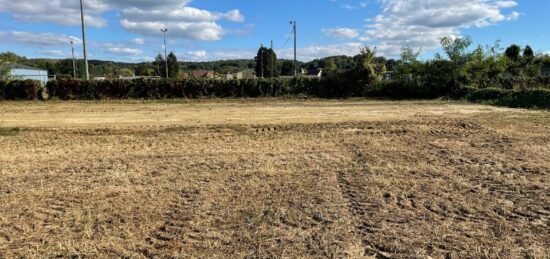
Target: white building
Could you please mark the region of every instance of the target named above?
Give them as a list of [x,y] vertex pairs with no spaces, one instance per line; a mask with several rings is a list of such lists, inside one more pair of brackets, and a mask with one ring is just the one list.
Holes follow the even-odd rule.
[[35,80],[40,81],[42,85],[46,85],[48,81],[48,71],[35,68],[32,67],[19,64],[12,64],[11,66],[11,70],[10,75],[15,78],[17,79],[26,80]]

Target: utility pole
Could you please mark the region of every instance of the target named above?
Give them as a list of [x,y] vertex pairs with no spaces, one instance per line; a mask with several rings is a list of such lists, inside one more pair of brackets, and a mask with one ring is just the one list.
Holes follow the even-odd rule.
[[270,41],[271,45],[271,50],[270,54],[271,58],[271,78],[275,77],[274,76],[274,55],[273,44],[273,40]]
[[77,79],[77,75],[76,62],[75,57],[74,44],[73,46],[74,42],[73,41],[69,42],[71,43],[72,55],[73,71],[73,79],[75,80]]
[[164,34],[164,45],[165,57],[166,79],[170,78],[169,77],[168,66],[167,53],[166,36],[166,32],[169,30],[167,29],[161,29],[161,33],[162,31]]
[[82,0],[80,0],[81,17],[82,25],[83,51],[84,55],[85,69],[85,80],[89,80],[89,70],[87,54],[86,40],[85,25],[85,21],[83,8],[83,4]]
[[264,71],[263,58],[263,54],[264,48],[263,44],[261,44],[260,53],[260,64],[261,74],[261,78],[264,78]]
[[298,69],[297,62],[297,24],[296,20],[294,20],[290,22],[293,26],[294,44],[294,75],[296,78],[298,74],[297,69]]

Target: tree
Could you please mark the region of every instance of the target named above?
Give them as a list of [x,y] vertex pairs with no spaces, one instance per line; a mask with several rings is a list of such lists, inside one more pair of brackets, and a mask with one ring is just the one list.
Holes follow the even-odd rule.
[[169,76],[175,78],[173,77],[177,77],[179,75],[180,65],[175,54],[172,52],[171,51],[167,58],[168,64],[168,66]]
[[418,59],[421,53],[421,50],[415,51],[412,48],[408,47],[403,47],[401,50],[401,62],[396,67],[396,72],[401,75],[405,75],[416,74],[420,71],[421,68],[420,68],[422,64]]
[[2,60],[0,60],[0,81],[9,81],[11,77],[11,70],[8,62],[6,62]]
[[336,65],[335,60],[331,58],[331,59],[328,60],[327,64],[325,64],[325,71],[328,72],[336,72],[338,70],[338,66]]
[[157,76],[165,77],[165,60],[161,54],[159,53],[156,57],[154,62],[153,63],[154,68]]
[[119,76],[126,77],[130,77],[135,76],[135,72],[131,69],[127,68],[123,68],[118,71]]
[[141,76],[154,76],[155,74],[155,70],[151,65],[147,63],[142,63],[144,64],[139,64],[136,68],[136,75]]
[[515,62],[519,61],[521,49],[521,47],[515,44],[513,44],[505,50],[505,54],[511,61]]
[[469,54],[467,51],[473,42],[470,36],[466,36],[468,37],[461,38],[445,37],[441,39],[441,44],[444,51],[448,57],[451,62],[455,64],[459,69],[467,63],[469,58]]
[[281,72],[280,74],[284,76],[289,76],[293,75],[294,71],[294,62],[292,61],[287,60],[283,62],[281,68]]
[[534,59],[535,55],[534,56],[534,51],[532,49],[529,45],[527,45],[524,50],[523,55],[524,59],[531,61]]
[[271,49],[266,48],[262,45],[258,51],[256,58],[255,56],[256,66],[255,70],[257,76],[269,78],[276,77],[278,76],[278,72],[276,68],[277,61],[277,57],[275,52]]

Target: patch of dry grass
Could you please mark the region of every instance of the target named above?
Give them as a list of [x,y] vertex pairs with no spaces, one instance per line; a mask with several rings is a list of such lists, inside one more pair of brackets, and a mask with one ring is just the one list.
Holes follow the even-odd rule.
[[[39,108],[42,104],[0,104],[4,123],[10,127],[25,125],[25,130],[14,136],[0,138],[0,257],[230,257],[358,257],[363,256],[417,258],[433,257],[544,258],[550,257],[550,164],[546,158],[550,156],[549,118],[547,113],[449,103],[317,102],[291,102],[250,103],[85,103],[56,103],[46,110]],[[97,120],[89,123],[90,116],[97,116]],[[194,121],[193,116],[200,117],[201,123]]]

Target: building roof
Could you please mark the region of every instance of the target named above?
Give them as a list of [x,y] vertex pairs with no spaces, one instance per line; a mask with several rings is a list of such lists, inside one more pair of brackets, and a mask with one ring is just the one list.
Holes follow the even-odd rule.
[[17,69],[32,70],[41,71],[45,71],[47,70],[41,69],[40,69],[32,67],[25,65],[14,63],[9,63],[9,66],[13,69]]

